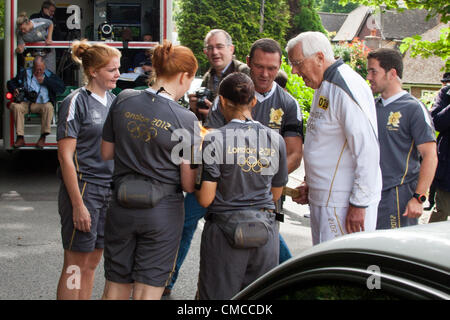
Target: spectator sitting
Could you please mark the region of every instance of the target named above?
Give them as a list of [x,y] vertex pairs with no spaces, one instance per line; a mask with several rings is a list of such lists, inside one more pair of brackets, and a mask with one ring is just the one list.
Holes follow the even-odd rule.
[[14,115],[17,138],[13,146],[15,148],[19,148],[25,146],[24,135],[24,115],[29,112],[41,114],[41,135],[35,146],[40,149],[44,148],[46,136],[52,131],[50,126],[53,115],[53,106],[55,102],[57,94],[63,92],[65,87],[63,81],[53,73],[47,69],[43,58],[39,56],[34,59],[33,68],[22,69],[16,77],[7,82],[7,87],[14,95],[17,101],[19,94],[19,89],[22,88],[27,92],[35,92],[37,95],[35,99],[26,94],[22,101],[13,102],[9,108]]

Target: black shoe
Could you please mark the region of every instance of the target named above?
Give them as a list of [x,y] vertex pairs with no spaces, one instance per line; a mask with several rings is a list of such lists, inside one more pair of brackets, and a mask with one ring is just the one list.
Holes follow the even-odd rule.
[[434,208],[434,204],[430,204],[429,206],[424,208],[425,211],[429,211],[432,210],[433,206]]

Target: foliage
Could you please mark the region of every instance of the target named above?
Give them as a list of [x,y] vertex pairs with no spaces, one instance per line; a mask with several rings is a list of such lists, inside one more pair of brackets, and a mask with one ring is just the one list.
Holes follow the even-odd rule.
[[301,108],[303,116],[304,124],[304,130],[306,127],[306,123],[309,115],[314,93],[314,90],[306,86],[302,78],[295,74],[291,72],[292,68],[286,63],[286,60],[283,56],[283,60],[281,68],[283,70],[287,73],[288,77],[288,81],[286,87],[287,91],[297,100]]
[[428,17],[432,17],[436,16],[441,15],[441,22],[446,23],[450,20],[450,2],[447,0],[405,0],[401,1],[395,0],[340,0],[340,4],[344,5],[350,2],[357,3],[362,4],[360,5],[379,7],[384,5],[390,8],[396,8],[400,11],[404,9],[402,6],[403,5],[408,9],[424,9],[429,11]]
[[294,36],[302,32],[309,31],[319,31],[323,33],[327,33],[326,32],[322,25],[321,20],[319,16],[315,7],[317,2],[314,0],[298,0],[296,4],[295,8],[291,7],[291,11],[292,15],[291,24],[292,26],[289,32],[290,36]]
[[281,0],[265,1],[264,14],[264,28],[262,33],[259,32],[260,26],[260,15],[261,1],[257,0],[180,0],[178,4],[180,9],[176,18],[180,43],[192,49],[199,62],[199,72],[203,73],[208,69],[209,64],[203,50],[204,45],[203,41],[206,34],[212,29],[218,28],[226,30],[232,37],[235,48],[235,55],[238,60],[244,61],[249,52],[251,46],[254,41],[260,38],[268,37],[279,41],[284,48],[286,31],[289,26],[289,11],[285,0]]
[[422,40],[421,36],[417,35],[412,37],[404,38],[399,50],[403,53],[410,49],[411,49],[411,56],[415,57],[419,55],[424,58],[427,58],[431,56],[438,56],[442,58],[445,62],[445,66],[442,71],[450,72],[450,28],[442,28],[440,31],[440,39],[434,42]]
[[322,6],[320,7],[320,11],[324,12],[337,13],[348,13],[352,11],[358,7],[360,5],[357,3],[348,3],[344,5],[341,5],[339,0],[323,0]]
[[438,91],[434,91],[436,92],[426,92],[421,96],[420,101],[426,106],[428,110],[430,110],[433,104]]
[[364,43],[357,38],[354,38],[352,42],[350,43],[343,42],[333,47],[335,57],[340,57],[344,62],[348,64],[358,73],[365,79],[367,75],[367,57],[369,50],[364,44]]
[[5,21],[4,17],[5,11],[5,2],[4,0],[0,0],[0,38],[4,38],[4,27]]

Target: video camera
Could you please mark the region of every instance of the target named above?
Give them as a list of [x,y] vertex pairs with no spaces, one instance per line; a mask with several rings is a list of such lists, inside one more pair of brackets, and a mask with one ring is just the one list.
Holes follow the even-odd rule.
[[19,103],[23,102],[23,101],[27,100],[31,103],[35,103],[38,97],[38,93],[35,91],[28,91],[23,87],[19,87],[18,89],[17,87],[18,93],[14,98],[14,102]]
[[98,36],[99,40],[106,41],[112,41],[114,36],[113,27],[114,26],[110,24],[106,21],[98,25]]
[[197,108],[202,109],[209,109],[205,101],[207,99],[212,102],[214,95],[212,91],[205,87],[200,87],[195,93],[196,96],[198,100],[197,101]]

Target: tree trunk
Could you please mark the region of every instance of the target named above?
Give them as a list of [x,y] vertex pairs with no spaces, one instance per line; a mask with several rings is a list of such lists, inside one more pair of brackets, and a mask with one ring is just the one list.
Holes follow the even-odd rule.
[[263,33],[264,29],[264,12],[265,4],[265,0],[261,0],[260,17],[260,27],[259,32],[262,33]]

